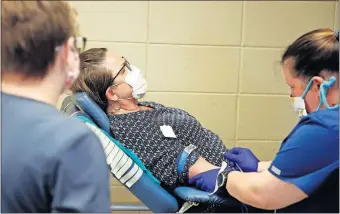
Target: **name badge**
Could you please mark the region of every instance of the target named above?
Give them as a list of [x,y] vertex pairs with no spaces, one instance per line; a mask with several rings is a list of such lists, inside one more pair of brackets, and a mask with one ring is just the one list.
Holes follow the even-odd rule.
[[160,128],[164,136],[168,138],[176,138],[176,136],[171,126],[165,125],[161,126],[160,127]]

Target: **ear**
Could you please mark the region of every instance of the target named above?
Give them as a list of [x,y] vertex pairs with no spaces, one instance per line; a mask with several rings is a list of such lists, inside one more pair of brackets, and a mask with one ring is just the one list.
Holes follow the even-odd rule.
[[116,94],[114,93],[114,89],[113,89],[110,87],[108,87],[105,94],[107,99],[107,100],[111,101],[115,101],[119,99],[118,98]]
[[58,64],[65,65],[68,63],[69,52],[69,48],[71,44],[72,46],[72,38],[69,39],[61,45],[57,47],[56,52],[57,50],[56,58],[56,62],[58,62]]
[[320,85],[325,81],[322,77],[316,76],[315,75],[312,79],[313,83],[311,86],[310,90],[315,91],[319,91],[320,89]]

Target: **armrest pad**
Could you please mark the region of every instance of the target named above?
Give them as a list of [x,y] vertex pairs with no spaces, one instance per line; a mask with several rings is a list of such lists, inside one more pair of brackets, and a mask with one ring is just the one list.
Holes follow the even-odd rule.
[[146,205],[152,212],[157,213],[174,213],[178,211],[179,210],[179,206],[177,200],[170,194],[164,189],[153,181],[144,173],[143,173],[142,177],[130,188],[129,189],[132,193]]
[[222,204],[225,206],[233,206],[241,204],[237,201],[237,200],[230,196],[227,192],[222,190],[218,190],[215,194],[209,195],[209,193],[204,191],[199,190],[191,187],[177,187],[175,190],[175,195],[182,199],[186,201],[202,203],[213,204]]

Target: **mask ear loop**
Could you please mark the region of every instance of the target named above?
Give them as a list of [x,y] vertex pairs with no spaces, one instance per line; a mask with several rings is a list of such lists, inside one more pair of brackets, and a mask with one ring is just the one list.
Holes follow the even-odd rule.
[[329,81],[323,81],[325,82],[320,85],[320,102],[318,107],[317,110],[319,110],[323,103],[325,105],[327,109],[333,109],[338,108],[339,105],[338,104],[332,107],[330,106],[329,105],[327,101],[326,96],[327,93],[329,88],[335,83],[336,79],[334,76],[332,76]]
[[[114,110],[117,112],[121,110],[121,106],[122,106],[120,102],[119,101],[118,99],[117,101],[113,101],[112,105],[113,105]],[[117,109],[114,104],[117,103],[119,104],[119,106]]]
[[311,78],[307,85],[302,95],[301,96],[302,99],[304,99],[309,90],[311,86],[313,81],[312,80]]

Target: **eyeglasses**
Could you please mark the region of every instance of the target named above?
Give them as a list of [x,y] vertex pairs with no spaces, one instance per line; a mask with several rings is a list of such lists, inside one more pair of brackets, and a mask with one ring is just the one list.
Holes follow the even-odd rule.
[[125,67],[129,69],[131,71],[132,70],[130,64],[126,59],[125,57],[122,57],[124,60],[123,64],[119,71],[118,72],[114,77],[112,82],[114,82],[114,81],[117,77],[124,69]]
[[[76,36],[72,37],[74,38],[74,47],[78,52],[79,53],[83,52],[84,51],[86,47],[87,39],[86,37]],[[60,45],[55,48],[55,51],[59,51],[61,47],[61,45]]]
[[75,47],[78,51],[80,53],[84,51],[86,47],[87,39],[88,38],[84,37],[76,36],[78,37],[74,37],[74,45]]

